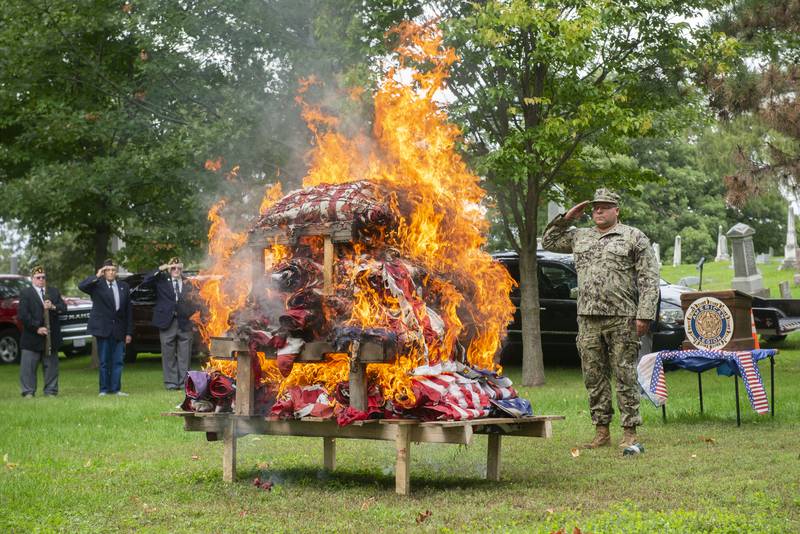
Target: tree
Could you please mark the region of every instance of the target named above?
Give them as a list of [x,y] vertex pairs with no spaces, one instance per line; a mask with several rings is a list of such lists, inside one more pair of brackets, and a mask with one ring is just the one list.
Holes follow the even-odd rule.
[[714,28],[723,31],[737,39],[739,44],[739,60],[734,69],[716,75],[709,73],[705,79],[713,94],[712,103],[724,119],[740,116],[755,116],[772,130],[759,140],[762,145],[753,151],[740,146],[736,155],[738,169],[726,178],[730,202],[740,204],[759,190],[767,179],[774,179],[798,194],[800,169],[800,100],[797,96],[800,91],[800,4],[792,0],[736,0],[727,2],[725,8],[716,14],[713,21]]
[[[87,270],[89,262],[97,265],[108,255],[110,238],[115,235],[125,240],[124,256],[130,269],[144,268],[175,254],[197,258],[202,252],[207,229],[206,210],[218,194],[246,199],[241,216],[255,216],[262,186],[279,179],[295,186],[304,173],[309,134],[294,103],[299,79],[313,75],[343,84],[369,80],[369,60],[384,51],[382,36],[389,26],[420,9],[414,4],[396,6],[389,0],[370,3],[369,7],[355,0],[247,0],[179,2],[160,0],[149,2],[34,0],[9,0],[0,7],[0,177],[5,202],[0,207],[0,220],[17,220],[42,255],[55,245],[54,237],[68,235],[77,251],[61,258],[65,261],[83,257],[92,259],[68,266]],[[220,172],[204,170],[204,161],[211,160],[209,167]]]
[[692,116],[686,109],[693,101],[694,89],[686,82],[700,57],[717,48],[711,36],[676,20],[693,16],[703,2],[646,0],[637,2],[490,0],[472,3],[444,2],[440,9],[450,41],[462,59],[453,69],[450,88],[456,99],[450,107],[465,129],[465,149],[481,172],[501,214],[507,240],[519,252],[521,272],[521,309],[523,321],[523,384],[532,386],[544,383],[539,324],[536,240],[541,230],[537,221],[539,205],[544,199],[562,196],[552,188],[556,185],[570,198],[584,198],[599,184],[628,189],[644,178],[653,178],[653,172],[621,165],[614,156],[628,152],[630,138],[664,134]]

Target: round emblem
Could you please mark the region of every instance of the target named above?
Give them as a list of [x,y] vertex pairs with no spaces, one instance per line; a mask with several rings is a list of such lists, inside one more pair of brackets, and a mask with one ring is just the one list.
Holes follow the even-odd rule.
[[685,328],[687,337],[691,344],[700,349],[715,350],[720,349],[729,343],[733,334],[733,319],[730,309],[721,301],[712,297],[702,297],[691,303],[687,310],[685,318]]

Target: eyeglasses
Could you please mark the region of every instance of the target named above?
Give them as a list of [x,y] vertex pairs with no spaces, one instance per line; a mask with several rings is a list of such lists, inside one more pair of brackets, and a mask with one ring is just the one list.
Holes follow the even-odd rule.
[[35,279],[46,279],[46,275],[36,275],[32,277]]

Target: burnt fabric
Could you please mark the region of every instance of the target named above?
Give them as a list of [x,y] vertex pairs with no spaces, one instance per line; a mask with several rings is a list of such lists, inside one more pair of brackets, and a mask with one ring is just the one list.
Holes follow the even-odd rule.
[[300,190],[290,193],[271,206],[259,219],[257,227],[291,226],[318,223],[345,222],[354,224],[356,229],[383,228],[393,227],[396,223],[388,203],[382,200],[383,196],[376,185],[363,181],[341,184],[325,184]]
[[233,396],[235,389],[233,381],[231,378],[220,373],[214,373],[209,382],[208,389],[210,394],[213,398],[218,400],[223,399],[227,399]]
[[282,398],[277,400],[272,408],[271,413],[274,416],[285,419],[309,417],[331,418],[333,415],[333,406],[324,388],[318,384],[313,386],[295,387],[289,388]]
[[209,375],[203,371],[188,371],[185,383],[185,388],[186,396],[191,399],[202,399],[207,397],[208,393]]
[[280,372],[283,377],[287,377],[292,371],[295,359],[300,355],[296,354],[282,354],[276,356],[276,363]]
[[285,311],[283,315],[280,316],[279,321],[281,325],[289,331],[295,333],[301,333],[307,330],[310,330],[315,323],[317,318],[313,311],[302,308],[293,308]]
[[380,344],[385,347],[394,347],[397,343],[397,334],[389,330],[381,328],[364,328],[356,326],[342,326],[335,328],[329,336],[329,338],[335,350],[342,352],[348,352],[352,342],[358,340],[359,342],[370,341]]
[[296,257],[278,265],[271,276],[280,291],[291,293],[295,292],[305,288],[311,288],[321,286],[323,281],[322,266],[308,258]]

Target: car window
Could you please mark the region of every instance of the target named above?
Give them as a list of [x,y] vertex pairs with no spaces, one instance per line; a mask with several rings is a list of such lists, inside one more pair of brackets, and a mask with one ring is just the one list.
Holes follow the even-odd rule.
[[570,289],[577,287],[577,275],[565,266],[549,263],[540,262],[540,296],[545,298],[566,299],[570,299]]
[[5,279],[0,281],[0,298],[5,299],[19,297],[21,290],[30,285],[29,282],[23,279]]

